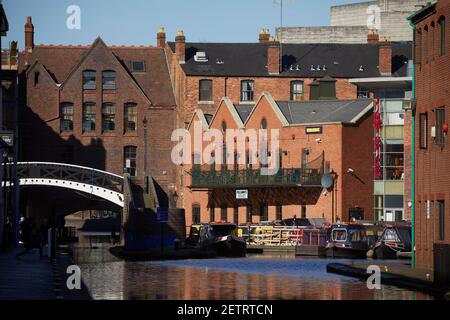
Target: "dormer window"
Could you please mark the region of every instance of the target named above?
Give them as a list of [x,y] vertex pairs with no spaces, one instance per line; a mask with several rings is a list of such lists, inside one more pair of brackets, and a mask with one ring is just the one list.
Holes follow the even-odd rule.
[[131,61],[131,71],[134,73],[141,73],[146,71],[146,66],[144,61]]
[[37,86],[39,83],[40,72],[38,71],[37,70],[34,74],[34,86]]
[[96,71],[94,70],[87,70],[83,71],[83,89],[86,90],[95,90],[96,88]]
[[106,90],[115,90],[116,88],[116,72],[112,70],[102,71],[102,81],[103,89]]

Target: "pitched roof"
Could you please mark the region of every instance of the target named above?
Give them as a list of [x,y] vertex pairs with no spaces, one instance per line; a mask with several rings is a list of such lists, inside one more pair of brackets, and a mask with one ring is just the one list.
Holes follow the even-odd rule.
[[[379,45],[375,44],[284,44],[282,48],[283,56],[283,72],[280,76],[291,77],[319,78],[326,75],[337,78],[351,78],[374,77],[380,76],[378,67]],[[186,43],[186,62],[182,67],[186,74],[194,76],[251,76],[258,77],[269,76],[267,65],[267,53],[269,44],[253,43]],[[408,60],[412,60],[412,43],[407,42],[403,43],[393,43],[393,76],[405,76],[407,72],[407,66]],[[195,62],[194,57],[197,51],[204,51],[208,57],[208,62]],[[169,42],[170,49],[175,52],[175,43]],[[321,67],[321,71],[317,71],[317,65]],[[325,65],[327,70],[322,70]],[[316,70],[312,70],[312,65]],[[362,66],[363,71],[359,71]]]
[[254,107],[254,105],[236,105],[236,109],[243,123],[245,123],[252,111]]
[[290,124],[294,125],[328,123],[335,123],[354,124],[372,108],[373,104],[373,100],[369,99],[360,99],[356,100],[340,100],[322,101],[292,102],[278,101],[276,102],[282,112]]
[[[156,106],[175,106],[176,104],[165,54],[164,49],[152,47],[116,47],[108,47],[127,72],[135,81],[152,103]],[[29,56],[29,66],[37,62],[43,65],[57,83],[63,83],[74,69],[86,56],[89,52],[92,46],[35,46],[32,53]],[[130,61],[144,61],[147,72],[139,73],[131,73]],[[24,54],[22,53],[20,59],[19,70],[26,70],[24,63]],[[99,40],[97,39],[93,46]]]

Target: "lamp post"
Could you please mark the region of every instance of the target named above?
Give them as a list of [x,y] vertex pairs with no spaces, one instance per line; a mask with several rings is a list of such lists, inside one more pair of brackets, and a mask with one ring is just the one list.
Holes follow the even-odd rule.
[[148,130],[147,132],[148,120],[146,116],[145,116],[143,120],[144,136],[144,160],[143,168],[144,188],[146,193],[148,193],[148,188],[147,169],[147,148]]

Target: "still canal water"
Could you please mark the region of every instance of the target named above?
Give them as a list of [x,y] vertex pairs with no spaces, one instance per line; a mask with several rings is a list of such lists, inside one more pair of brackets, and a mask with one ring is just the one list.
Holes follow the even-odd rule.
[[121,261],[109,254],[106,242],[110,238],[89,237],[80,242],[74,249],[74,257],[82,272],[82,276],[94,299],[147,300],[204,300],[208,299],[241,300],[275,299],[369,300],[399,300],[432,299],[426,295],[390,286],[382,286],[381,290],[367,290],[366,283],[355,279],[326,273],[326,265],[331,262],[343,262],[347,260],[337,260],[272,256],[251,256],[241,259],[220,259],[150,262],[127,262]]

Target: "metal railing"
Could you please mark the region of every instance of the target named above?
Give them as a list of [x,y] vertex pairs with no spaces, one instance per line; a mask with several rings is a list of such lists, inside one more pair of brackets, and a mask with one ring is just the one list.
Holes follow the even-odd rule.
[[318,169],[304,169],[300,168],[294,169],[280,169],[275,175],[262,175],[260,170],[255,170],[251,169],[247,170],[223,170],[219,171],[213,170],[208,171],[195,168],[191,170],[192,180],[192,187],[197,188],[228,188],[251,187],[263,187],[286,186],[302,186],[319,187],[321,186],[322,170]]
[[[50,179],[68,181],[87,184],[113,191],[123,193],[123,177],[107,172],[91,168],[67,164],[40,162],[30,162],[26,163],[17,163],[17,175],[18,179]],[[14,164],[6,164],[10,166]]]

